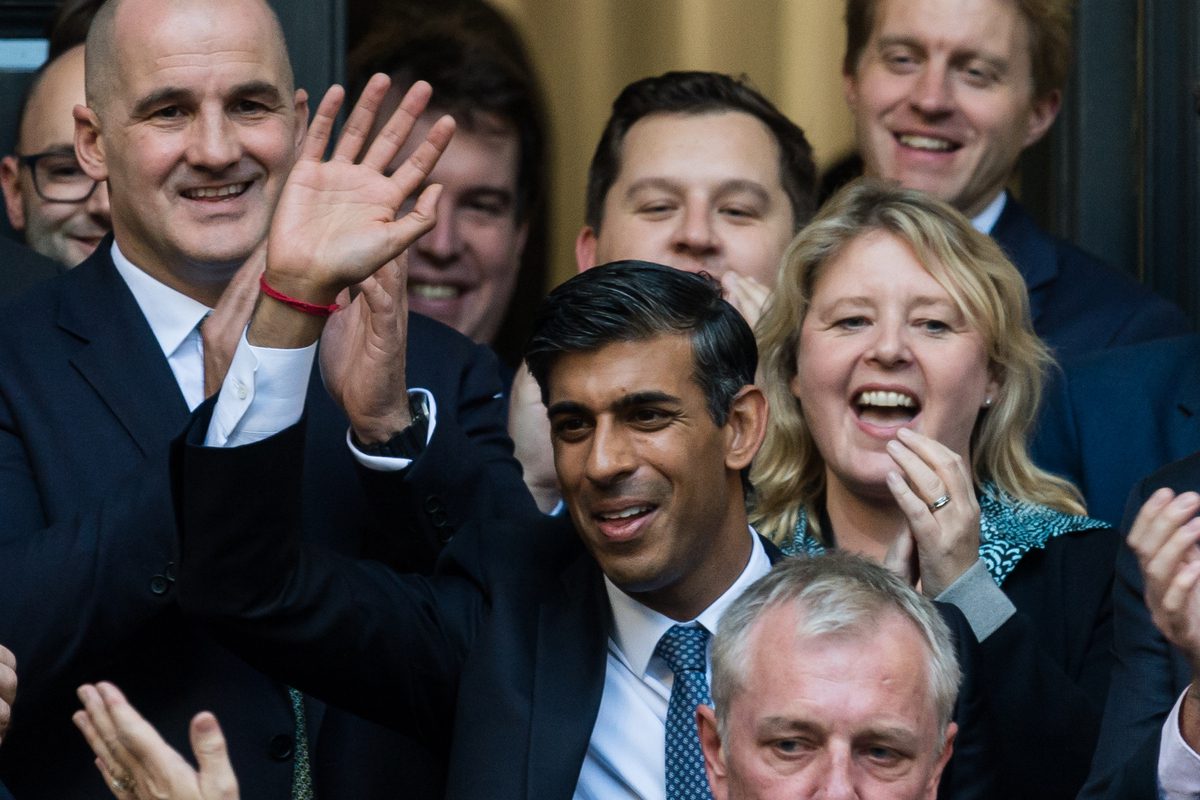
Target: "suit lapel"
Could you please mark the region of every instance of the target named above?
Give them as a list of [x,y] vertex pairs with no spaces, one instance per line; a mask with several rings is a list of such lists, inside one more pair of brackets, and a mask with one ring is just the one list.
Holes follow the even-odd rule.
[[1029,293],[1031,318],[1036,329],[1042,312],[1044,297],[1043,288],[1058,277],[1057,255],[1052,238],[1040,231],[1032,219],[1010,195],[1007,199],[1003,210],[992,231],[992,236],[999,244],[1024,278]]
[[607,643],[611,630],[611,617],[599,569],[589,556],[583,555],[565,571],[558,586],[540,605],[534,671],[528,773],[529,797],[568,797],[573,793],[599,709],[605,678]]
[[62,279],[65,283],[58,321],[59,328],[83,342],[71,358],[71,363],[120,423],[144,454],[161,447],[181,431],[188,417],[188,409],[168,364],[140,309],[112,262],[109,247],[112,239],[105,239],[94,255]]

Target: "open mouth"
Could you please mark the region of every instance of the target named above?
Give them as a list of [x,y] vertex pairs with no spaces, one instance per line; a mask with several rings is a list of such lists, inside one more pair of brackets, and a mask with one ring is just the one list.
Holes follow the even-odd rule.
[[944,153],[953,152],[961,148],[961,144],[944,138],[923,135],[909,134],[894,134],[897,141],[902,145],[908,148],[927,152]]
[[611,540],[619,541],[633,539],[641,529],[643,521],[653,514],[657,507],[649,504],[639,504],[611,511],[593,513],[593,517],[604,536]]
[[423,283],[409,281],[408,290],[413,296],[424,300],[435,301],[448,301],[458,299],[463,292],[462,287],[450,284]]
[[240,182],[226,185],[185,189],[181,193],[186,199],[201,200],[223,200],[239,196],[249,188],[251,182]]
[[901,426],[911,422],[920,411],[920,402],[912,395],[902,391],[886,390],[868,390],[859,393],[854,400],[854,406],[860,420],[874,426],[885,427]]

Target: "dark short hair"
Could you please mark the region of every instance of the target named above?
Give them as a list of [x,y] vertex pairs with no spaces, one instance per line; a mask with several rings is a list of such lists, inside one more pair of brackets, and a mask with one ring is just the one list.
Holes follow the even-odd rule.
[[429,110],[452,115],[461,128],[486,131],[491,122],[489,116],[511,126],[519,141],[516,211],[520,219],[526,219],[539,208],[545,193],[546,124],[541,93],[520,37],[507,19],[486,3],[451,4],[446,12],[432,13],[421,6],[391,8],[378,17],[371,33],[348,56],[351,96],[358,96],[372,74],[382,72],[404,87],[419,79],[429,82],[433,89]]
[[613,343],[645,340],[662,335],[689,335],[693,354],[693,377],[704,393],[708,410],[716,426],[725,425],[735,396],[746,384],[753,384],[757,365],[757,348],[753,333],[741,314],[722,298],[720,284],[705,273],[695,274],[644,261],[626,260],[606,264],[580,273],[553,290],[543,302],[535,318],[533,332],[525,351],[525,360],[540,388],[544,404],[549,400],[548,374],[560,354],[593,351]]
[[[1072,0],[1013,0],[1026,26],[1029,38],[1031,66],[1035,98],[1041,98],[1056,90],[1061,91],[1067,80],[1071,63]],[[855,74],[859,60],[873,32],[879,0],[846,0],[845,13],[847,40],[842,71],[847,75]]]
[[715,72],[672,72],[636,81],[625,87],[613,103],[611,114],[602,134],[589,168],[586,195],[586,223],[598,233],[602,224],[605,199],[620,172],[624,139],[634,124],[644,117],[657,113],[698,114],[721,112],[742,112],[757,118],[769,129],[779,149],[781,183],[792,207],[794,229],[799,230],[816,211],[816,169],[812,156],[812,149],[802,129],[784,115],[742,76],[738,78]]

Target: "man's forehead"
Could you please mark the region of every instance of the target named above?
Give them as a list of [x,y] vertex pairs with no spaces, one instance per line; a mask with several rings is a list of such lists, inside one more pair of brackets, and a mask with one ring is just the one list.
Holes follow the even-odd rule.
[[685,183],[700,180],[726,179],[755,182],[770,188],[781,188],[782,180],[778,142],[766,124],[748,112],[732,109],[717,109],[693,113],[661,112],[644,116],[632,125],[622,141],[620,167],[616,182],[626,184],[652,179],[667,179]]
[[[1030,56],[1031,40],[1026,19],[1015,2],[1008,0],[974,0],[966,5],[977,13],[966,15],[965,19],[942,13],[919,13],[909,0],[879,0],[871,34],[871,46],[881,47],[897,44],[922,48],[947,46],[957,55],[976,55],[1001,61],[1020,55]],[[1012,51],[1005,51],[1004,45],[1012,44]],[[997,24],[1006,27],[1004,32],[997,29]],[[1003,32],[1011,33],[1011,37],[1002,36]],[[970,24],[971,19],[977,20],[978,24]]]
[[699,391],[693,380],[692,340],[684,334],[662,334],[654,337],[615,342],[599,348],[562,353],[553,362],[548,374],[549,399],[551,407],[559,403],[569,403],[595,411],[665,397],[680,398],[686,394],[690,385]]
[[75,105],[84,103],[84,80],[82,46],[65,53],[49,65],[38,79],[30,95],[20,129],[20,145],[23,150],[29,152],[41,151],[60,144],[71,144],[73,140],[74,124],[72,112]]

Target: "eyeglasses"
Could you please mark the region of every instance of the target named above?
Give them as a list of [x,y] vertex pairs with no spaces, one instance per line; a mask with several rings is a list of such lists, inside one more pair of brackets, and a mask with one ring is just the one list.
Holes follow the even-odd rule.
[[82,169],[73,151],[54,150],[28,155],[18,155],[17,160],[31,170],[34,186],[38,195],[47,202],[68,203],[78,203],[87,200],[96,189],[97,182],[88,176]]

